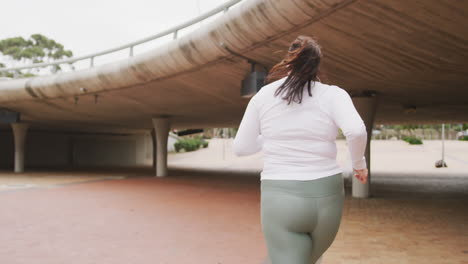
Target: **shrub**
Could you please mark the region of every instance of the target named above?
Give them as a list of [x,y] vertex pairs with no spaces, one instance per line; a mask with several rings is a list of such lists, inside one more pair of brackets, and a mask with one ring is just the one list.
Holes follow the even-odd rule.
[[407,142],[412,145],[418,145],[423,144],[422,140],[413,136],[406,136],[402,138],[404,139],[403,140]]
[[175,151],[178,152],[182,149],[182,142],[181,144],[180,140],[174,143],[174,145]]
[[459,140],[464,141],[468,141],[468,134],[467,136],[463,136],[459,137]]
[[195,137],[193,138],[187,138],[179,139],[174,145],[176,152],[181,152],[179,151],[183,149],[188,152],[189,151],[194,151],[200,148],[200,146],[204,146],[202,147],[205,148],[208,146],[208,142],[203,139],[200,137]]

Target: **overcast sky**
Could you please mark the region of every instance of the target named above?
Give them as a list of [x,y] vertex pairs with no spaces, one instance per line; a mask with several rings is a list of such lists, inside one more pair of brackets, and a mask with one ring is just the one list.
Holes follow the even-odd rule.
[[226,2],[226,0],[113,0],[82,0],[78,1],[64,0],[16,0],[3,2],[0,11],[0,39],[18,36],[26,38],[32,34],[39,33],[55,40],[74,52],[75,56],[85,55],[110,48],[149,36],[188,20]]

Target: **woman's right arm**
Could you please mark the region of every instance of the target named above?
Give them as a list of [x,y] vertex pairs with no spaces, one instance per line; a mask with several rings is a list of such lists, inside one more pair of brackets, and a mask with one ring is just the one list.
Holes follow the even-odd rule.
[[366,160],[364,156],[367,143],[367,133],[365,125],[362,119],[356,109],[348,93],[344,89],[337,87],[336,92],[331,100],[331,115],[334,121],[342,131],[347,141],[352,163],[353,169],[358,170],[362,170],[367,168]]

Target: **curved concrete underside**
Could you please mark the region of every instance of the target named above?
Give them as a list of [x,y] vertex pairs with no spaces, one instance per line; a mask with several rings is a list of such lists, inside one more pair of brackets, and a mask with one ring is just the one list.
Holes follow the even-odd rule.
[[[215,21],[196,31],[153,50],[129,59],[85,70],[48,76],[0,82],[0,106],[23,113],[21,117],[34,127],[48,129],[99,130],[111,131],[152,128],[151,116],[171,115],[171,128],[238,126],[249,99],[240,97],[240,83],[250,71],[250,65],[243,59],[233,56],[218,44],[222,41],[231,49],[270,67],[281,59],[290,42],[299,34],[313,35],[319,40],[325,55],[322,70],[324,82],[339,85],[352,94],[367,90],[374,90],[380,93],[375,123],[397,123],[468,122],[468,11],[468,1],[417,0],[412,1],[392,0],[381,1],[369,0],[246,0]],[[416,106],[416,113],[406,113],[404,107]],[[97,104],[94,94],[99,95]],[[75,95],[79,98],[75,106]]]

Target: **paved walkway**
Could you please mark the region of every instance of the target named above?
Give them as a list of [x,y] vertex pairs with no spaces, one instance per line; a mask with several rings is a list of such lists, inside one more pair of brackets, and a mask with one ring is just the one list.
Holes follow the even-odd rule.
[[[199,152],[170,154],[170,178],[153,178],[153,169],[82,172],[59,171],[49,172],[33,171],[21,176],[9,173],[0,173],[0,185],[11,185],[0,190],[0,263],[13,264],[54,263],[97,263],[102,264],[139,263],[176,263],[193,264],[265,263],[267,254],[261,231],[259,211],[259,181],[254,158],[234,160],[208,170],[200,153],[208,157],[213,154],[206,149]],[[465,171],[458,171],[450,165],[456,162],[448,160],[450,168],[416,173],[408,169],[396,173],[378,166],[381,153],[378,148],[373,150],[374,156],[372,165],[375,170],[372,180],[372,199],[357,199],[350,197],[350,181],[346,179],[346,198],[343,218],[336,240],[325,254],[323,264],[388,264],[393,263],[468,264],[468,176]],[[432,161],[433,157],[425,157],[432,151],[428,143],[423,150],[408,149],[405,145],[392,150],[399,166],[396,170],[414,165],[414,160],[405,161],[401,158],[413,150],[423,157],[414,158],[420,161]],[[189,155],[198,160],[198,169],[184,169],[182,159],[189,163]],[[211,144],[211,151],[218,151],[216,144]],[[463,161],[466,156],[451,153]]]
[[[429,174],[438,176],[451,175],[467,176],[468,168],[468,141],[457,141],[453,140],[445,141],[445,158],[448,168],[435,168],[434,163],[441,158],[442,144],[440,140],[426,140],[423,145],[412,145],[400,140],[395,141],[389,140],[374,140],[371,144],[371,151],[372,155],[371,162],[372,171],[380,173],[392,173],[403,177],[408,173],[425,175]],[[236,157],[231,151],[232,139],[212,139],[209,144],[209,148],[205,149],[201,149],[195,152],[177,153],[170,153],[168,160],[170,167],[185,168],[224,169],[243,171],[255,171],[260,172],[262,169],[262,152],[250,156]],[[343,140],[337,140],[337,147],[338,153],[337,158],[338,162],[347,172],[351,172],[351,169],[348,156],[347,143]]]
[[142,174],[137,170],[99,170],[55,170],[51,171],[46,169],[40,170],[36,170],[30,171],[29,169],[26,173],[16,174],[10,171],[0,171],[0,192],[16,191],[24,189],[47,188],[56,188],[70,184],[108,180],[122,179],[131,176]]

